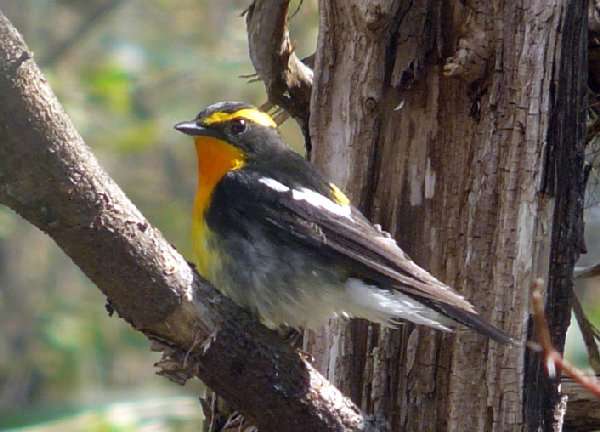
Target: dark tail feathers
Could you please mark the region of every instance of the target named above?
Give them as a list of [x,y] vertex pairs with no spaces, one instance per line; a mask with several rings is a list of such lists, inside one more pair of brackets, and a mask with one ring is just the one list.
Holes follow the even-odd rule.
[[447,304],[442,305],[436,304],[434,307],[441,313],[461,324],[476,331],[481,334],[503,344],[519,345],[518,341],[503,331],[499,329],[485,320],[478,314],[460,309]]

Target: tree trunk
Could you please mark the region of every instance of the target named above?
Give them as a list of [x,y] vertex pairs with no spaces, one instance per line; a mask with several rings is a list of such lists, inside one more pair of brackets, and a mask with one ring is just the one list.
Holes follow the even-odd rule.
[[[464,294],[486,318],[518,339],[532,338],[528,322],[528,297],[532,277],[543,277],[547,282],[547,304],[555,345],[561,350],[570,314],[571,271],[580,248],[585,113],[587,28],[585,1],[550,0],[526,2],[474,1],[320,0],[320,26],[311,104],[310,127],[314,162],[353,197],[369,217],[391,232],[416,262]],[[524,347],[500,346],[468,330],[449,335],[406,324],[400,331],[388,331],[362,321],[336,322],[306,342],[321,372],[364,409],[393,431],[470,431],[559,430],[562,421],[557,386],[545,378],[536,355],[527,355]]]

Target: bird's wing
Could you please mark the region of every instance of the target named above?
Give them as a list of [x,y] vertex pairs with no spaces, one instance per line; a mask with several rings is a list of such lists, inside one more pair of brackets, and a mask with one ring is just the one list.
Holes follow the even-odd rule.
[[354,206],[335,203],[333,196],[323,188],[323,194],[307,188],[289,186],[269,177],[251,172],[229,173],[225,182],[235,182],[236,196],[229,199],[229,206],[236,202],[241,203],[240,212],[248,217],[253,217],[274,228],[295,237],[296,241],[318,248],[321,253],[332,254],[347,262],[350,268],[355,268],[359,277],[364,277],[409,296],[426,306],[454,320],[502,342],[509,342],[511,338],[481,318],[470,303],[449,287],[418,266],[403,252],[389,235],[377,229]]

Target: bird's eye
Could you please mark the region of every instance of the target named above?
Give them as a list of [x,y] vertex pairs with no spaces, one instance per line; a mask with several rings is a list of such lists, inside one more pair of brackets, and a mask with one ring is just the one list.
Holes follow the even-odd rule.
[[231,134],[236,136],[241,134],[246,131],[246,121],[243,119],[234,119],[230,124],[229,129]]

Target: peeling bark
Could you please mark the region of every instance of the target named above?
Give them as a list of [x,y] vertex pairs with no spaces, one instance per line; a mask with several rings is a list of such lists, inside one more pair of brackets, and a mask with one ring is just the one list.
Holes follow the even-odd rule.
[[[580,2],[553,0],[527,2],[527,8],[511,2],[483,1],[454,2],[383,0],[374,2],[322,0],[310,122],[314,161],[358,202],[370,217],[394,234],[401,246],[421,265],[469,298],[488,320],[524,341],[528,334],[528,289],[534,276],[549,279],[548,304],[556,346],[562,348],[569,306],[570,273],[579,250],[585,120],[586,6]],[[307,341],[321,371],[366,411],[386,423],[390,431],[493,431],[553,429],[559,401],[556,386],[545,378],[534,355],[526,359],[525,348],[500,346],[468,331],[459,331],[452,337],[407,324],[401,331],[387,331],[358,320],[348,325],[338,321]],[[455,78],[448,76],[447,58],[463,59]]]
[[372,425],[364,419],[358,409],[275,334],[262,326],[200,278],[184,259],[143,216],[101,168],[74,128],[32,59],[32,55],[8,20],[0,13],[0,167],[0,203],[7,205],[51,237],[101,290],[121,317],[152,340],[154,349],[164,350],[166,355],[160,363],[163,372],[180,383],[196,375],[236,407],[255,419],[262,431],[279,430],[283,424],[288,431],[353,431],[372,430]]

